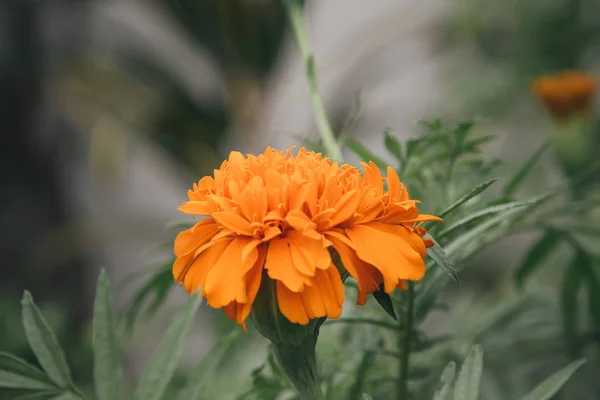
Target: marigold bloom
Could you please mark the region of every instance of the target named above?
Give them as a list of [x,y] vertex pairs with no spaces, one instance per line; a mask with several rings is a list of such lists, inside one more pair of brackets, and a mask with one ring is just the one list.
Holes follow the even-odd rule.
[[392,168],[387,169],[387,192],[384,188],[385,180],[374,163],[362,163],[364,174],[353,166],[337,164],[319,154],[301,148],[297,155],[268,148],[263,154],[246,156],[233,151],[213,176],[203,177],[188,193],[189,200],[178,209],[184,213],[208,216],[177,236],[174,247],[177,258],[173,267],[174,278],[190,293],[200,289],[210,306],[224,309],[227,316],[244,326],[262,281],[270,280],[274,282],[279,309],[288,320],[303,325],[318,317],[338,318],[341,313],[345,293],[340,272],[332,260],[330,250],[338,253],[345,269],[358,283],[358,304],[365,304],[367,294],[374,292],[382,284],[387,294],[405,284],[404,280],[419,280],[424,276],[426,247],[433,244],[421,237],[426,233],[418,222],[440,220],[434,216],[419,214],[416,200],[410,200],[406,189]]
[[543,102],[545,106],[552,115],[559,120],[564,120],[575,115],[586,115],[591,112],[594,96],[597,89],[596,84],[596,78],[592,75],[580,72],[566,71],[559,74],[541,77],[535,80],[532,85],[532,90]]

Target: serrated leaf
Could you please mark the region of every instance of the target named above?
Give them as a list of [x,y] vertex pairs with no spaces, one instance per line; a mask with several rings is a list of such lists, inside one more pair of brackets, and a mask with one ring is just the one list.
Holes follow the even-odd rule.
[[[479,238],[490,231],[498,225],[503,224],[504,226],[497,229],[500,234],[495,237],[497,238],[509,231],[511,222],[520,217],[525,211],[529,212],[554,196],[561,192],[564,188],[563,187],[550,191],[531,200],[522,203],[527,203],[527,207],[518,207],[510,209],[492,217],[469,230],[454,240],[449,244],[445,245],[445,252],[451,260],[456,252],[463,249],[463,254],[469,255],[483,243]],[[441,236],[438,233],[438,238]]]
[[439,217],[442,218],[473,198],[484,191],[500,178],[493,178],[481,184],[460,198],[445,209],[439,213]]
[[384,139],[385,146],[390,153],[396,157],[399,161],[403,161],[404,158],[402,152],[402,146],[400,142],[397,138],[393,136],[389,130],[386,130],[385,133],[385,141]]
[[460,284],[460,280],[456,271],[453,265],[446,255],[442,247],[428,234],[427,234],[422,238],[426,239],[430,239],[434,241],[434,246],[427,248],[427,255],[431,257],[439,267],[451,277],[456,283]]
[[184,345],[186,340],[189,329],[194,316],[202,300],[200,296],[195,293],[181,309],[167,330],[154,355],[144,370],[137,388],[134,394],[134,400],[161,400],[165,392],[175,370]]
[[455,386],[454,393],[454,400],[478,400],[479,396],[479,391],[483,369],[483,351],[481,345],[474,345],[471,350],[466,359],[461,367]]
[[205,397],[204,391],[207,384],[216,376],[219,365],[225,355],[236,341],[239,337],[240,330],[235,330],[221,339],[219,341],[203,359],[196,369],[196,371],[190,375],[190,380],[186,386],[181,390],[178,399],[183,400],[203,400]]
[[511,197],[520,187],[529,173],[549,146],[549,142],[545,142],[537,151],[533,153],[531,157],[525,162],[513,177],[507,184],[504,188],[503,195],[507,197]]
[[478,152],[478,146],[488,142],[497,138],[497,135],[492,134],[490,135],[480,136],[464,144],[463,149],[463,151],[468,152]]
[[413,157],[417,152],[422,144],[424,143],[426,139],[424,138],[411,138],[413,139],[408,139],[406,142],[406,159],[409,159]]
[[525,259],[517,269],[515,273],[515,280],[517,287],[521,288],[525,280],[530,274],[534,272],[536,268],[543,264],[543,263],[553,251],[557,249],[557,245],[563,238],[562,234],[558,231],[554,230],[548,230],[530,249],[525,257]]
[[383,285],[381,285],[377,291],[373,292],[373,296],[384,311],[389,315],[395,320],[397,320],[397,316],[396,316],[392,301],[389,295],[383,289]]
[[537,200],[532,200],[528,201],[521,201],[506,203],[494,206],[489,207],[470,214],[461,219],[447,228],[441,231],[438,235],[438,237],[444,237],[448,235],[454,231],[470,223],[479,218],[498,213],[507,211],[516,208],[523,207],[534,204]]
[[387,163],[376,155],[363,145],[359,142],[350,138],[345,140],[344,144],[351,150],[363,161],[367,162],[371,161],[375,163],[380,169],[386,169]]
[[523,400],[549,400],[557,393],[568,380],[582,365],[586,363],[586,359],[580,359],[571,363],[561,370],[548,377],[528,394],[521,399]]
[[465,121],[458,124],[454,131],[454,133],[459,148],[462,147],[467,136],[471,131],[474,125],[475,125],[475,121],[471,120],[469,121]]
[[454,361],[450,361],[445,367],[440,378],[440,385],[439,389],[435,392],[434,396],[434,400],[453,400],[453,393],[452,391],[453,387],[453,383],[456,373],[456,364]]
[[0,353],[0,387],[18,389],[30,389],[34,390],[55,389],[56,385],[50,380],[50,378],[36,367],[17,357],[6,353]]
[[44,370],[52,381],[61,388],[72,388],[73,386],[68,366],[63,352],[54,333],[46,321],[41,314],[29,292],[25,291],[21,302],[22,306],[23,320],[26,336],[33,352]]
[[119,347],[115,330],[115,320],[108,278],[104,270],[102,270],[98,279],[94,308],[93,327],[93,353],[94,383],[96,394],[98,400],[118,400],[121,396],[122,366]]

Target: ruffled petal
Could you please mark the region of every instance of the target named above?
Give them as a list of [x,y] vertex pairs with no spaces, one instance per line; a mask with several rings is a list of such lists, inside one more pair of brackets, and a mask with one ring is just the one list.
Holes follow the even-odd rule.
[[309,276],[305,275],[294,266],[290,245],[288,238],[278,238],[270,241],[265,264],[265,268],[268,272],[269,277],[283,283],[291,292],[299,292],[303,289],[305,285],[310,285],[311,281]]
[[292,322],[303,324],[307,324],[311,319],[323,317],[334,318],[338,318],[342,312],[342,306],[344,299],[344,291],[342,282],[339,273],[333,264],[326,270],[317,270],[312,287],[307,287],[301,292],[293,292],[280,282],[277,282],[277,297],[280,310],[286,318]]
[[207,275],[204,290],[208,303],[211,307],[218,308],[228,304],[232,301],[236,301],[240,303],[244,303],[248,301],[246,286],[244,278],[246,274],[255,264],[258,258],[258,251],[255,249],[249,253],[245,260],[242,260],[242,252],[245,246],[252,241],[252,239],[243,237],[235,237],[228,245]]
[[364,305],[366,301],[366,295],[371,293],[378,289],[379,286],[383,281],[382,273],[373,266],[362,260],[357,256],[355,251],[346,244],[346,243],[335,236],[329,236],[329,240],[332,242],[335,249],[340,256],[340,258],[344,267],[357,282],[359,291],[359,294],[357,302],[358,305]]
[[413,248],[409,237],[412,233],[404,228],[393,233],[387,231],[388,225],[375,222],[363,225],[358,225],[346,230],[346,234],[352,241],[356,249],[356,253],[360,259],[376,267],[382,273],[385,292],[390,293],[397,286],[400,279],[419,280],[424,276],[425,270],[424,262],[421,254]]
[[215,242],[209,242],[201,253],[195,257],[193,261],[186,271],[179,276],[177,280],[178,282],[182,282],[186,291],[190,293],[194,292],[202,288],[205,284],[207,275],[213,267],[225,249],[229,244],[231,240],[223,240]]

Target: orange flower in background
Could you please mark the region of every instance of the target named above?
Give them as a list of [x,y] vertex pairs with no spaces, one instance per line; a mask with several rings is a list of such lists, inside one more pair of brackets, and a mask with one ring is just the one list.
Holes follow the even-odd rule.
[[174,247],[176,258],[173,268],[174,278],[190,293],[200,290],[210,306],[224,309],[227,316],[244,326],[262,281],[267,279],[275,281],[277,301],[280,311],[289,321],[305,325],[317,317],[338,318],[342,311],[344,289],[340,272],[332,260],[330,250],[337,252],[344,268],[358,283],[358,304],[365,304],[367,294],[374,292],[382,283],[386,293],[405,285],[404,280],[419,280],[424,276],[426,249],[432,242],[422,238],[426,231],[417,223],[441,220],[434,216],[419,214],[416,200],[410,200],[406,189],[392,168],[387,169],[387,192],[384,187],[385,180],[375,165],[362,163],[364,174],[348,164],[338,165],[320,154],[301,149],[295,157],[290,150],[283,152],[267,148],[263,154],[246,156],[233,151],[213,176],[203,177],[188,193],[189,200],[178,209],[186,214],[208,216],[177,236]]
[[532,89],[535,94],[541,99],[548,110],[553,116],[559,120],[564,120],[576,115],[588,115],[591,111],[594,98],[597,87],[596,79],[593,75],[580,72],[570,71],[566,71],[559,74],[540,77],[533,82]]

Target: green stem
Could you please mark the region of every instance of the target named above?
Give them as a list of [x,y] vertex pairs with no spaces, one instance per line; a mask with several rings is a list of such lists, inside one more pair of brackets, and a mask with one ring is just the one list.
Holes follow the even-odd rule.
[[296,388],[302,400],[325,400],[320,387],[320,382],[317,367],[315,349],[317,337],[313,335],[309,335],[305,340],[298,344],[282,343],[272,343],[273,350],[278,362],[292,382]]
[[319,129],[326,155],[334,161],[342,162],[343,158],[340,148],[333,133],[318,87],[313,55],[310,51],[308,43],[308,37],[304,17],[302,3],[298,0],[283,0],[283,3],[289,16],[295,38],[298,44],[309,86],[311,99],[315,115],[317,125]]
[[413,282],[407,280],[407,305],[405,314],[403,320],[403,333],[399,337],[399,348],[401,355],[399,369],[399,378],[397,382],[397,400],[407,400],[409,395],[408,386],[408,381],[409,365],[411,337],[413,328],[414,306],[415,294]]

